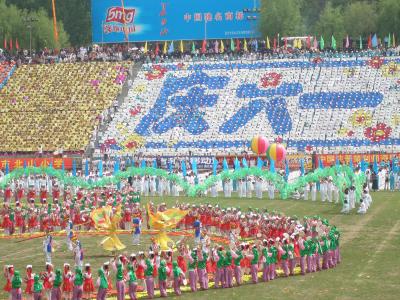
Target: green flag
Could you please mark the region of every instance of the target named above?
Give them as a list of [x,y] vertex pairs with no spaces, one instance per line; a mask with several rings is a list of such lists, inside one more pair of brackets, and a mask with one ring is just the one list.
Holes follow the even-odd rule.
[[388,43],[387,47],[390,48],[391,46],[391,35],[389,32],[388,39]]
[[233,53],[235,49],[235,47],[233,39],[231,39],[230,44],[230,48]]
[[335,51],[337,47],[336,42],[336,41],[333,35],[332,34],[331,42],[331,46]]
[[196,51],[195,45],[193,41],[192,43],[192,53],[194,54]]
[[320,41],[320,49],[323,50],[324,48],[324,41],[323,36],[321,36]]
[[359,45],[359,49],[362,50],[363,48],[362,38],[360,35]]

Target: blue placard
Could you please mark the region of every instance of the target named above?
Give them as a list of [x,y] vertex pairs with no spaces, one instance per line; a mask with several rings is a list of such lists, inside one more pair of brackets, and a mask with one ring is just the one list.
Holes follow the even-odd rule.
[[92,0],[92,37],[94,43],[136,42],[151,41],[192,40],[215,39],[246,38],[259,37],[258,24],[260,0],[140,0]]

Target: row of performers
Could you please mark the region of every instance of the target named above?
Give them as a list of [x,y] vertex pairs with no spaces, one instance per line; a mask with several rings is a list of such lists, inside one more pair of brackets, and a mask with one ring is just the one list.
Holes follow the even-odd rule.
[[[231,288],[235,286],[240,286],[243,282],[243,274],[250,274],[252,283],[258,283],[260,274],[263,282],[274,280],[277,276],[277,268],[282,269],[284,277],[292,276],[297,265],[299,266],[301,275],[335,267],[340,261],[339,238],[340,234],[335,227],[326,226],[320,227],[321,231],[296,231],[291,234],[284,233],[283,238],[258,240],[248,243],[237,242],[228,246],[204,244],[191,249],[182,241],[177,246],[177,251],[168,250],[162,251],[153,239],[149,252],[128,255],[121,255],[106,263],[98,270],[96,282],[89,263],[82,268],[76,266],[74,274],[68,264],[64,264],[64,269],[53,270],[53,266],[47,262],[45,271],[38,274],[33,273],[32,265],[27,266],[24,280],[27,299],[41,299],[44,293],[48,299],[91,299],[97,286],[97,299],[106,299],[107,295],[116,287],[117,299],[124,299],[127,293],[132,300],[137,298],[136,291],[141,288],[145,289],[149,298],[153,298],[155,289],[159,289],[161,296],[167,297],[167,288],[172,288],[176,295],[181,295],[181,285],[189,284],[191,292],[209,289],[209,278],[214,281],[214,288]],[[22,295],[22,279],[20,273],[14,270],[13,266],[9,265],[3,270],[7,281],[4,289],[9,292],[12,300],[21,299]],[[111,270],[115,273],[115,280],[112,279]]]

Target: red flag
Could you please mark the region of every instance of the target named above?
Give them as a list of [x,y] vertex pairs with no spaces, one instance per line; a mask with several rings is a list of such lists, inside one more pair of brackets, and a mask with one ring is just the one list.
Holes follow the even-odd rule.
[[273,49],[276,49],[276,43],[277,41],[275,37],[273,40]]
[[7,50],[7,40],[8,39],[4,38],[4,50]]
[[368,42],[367,46],[369,49],[372,48],[372,43],[371,36],[370,34],[368,38]]
[[240,40],[238,39],[236,39],[236,50],[239,51],[240,51]]
[[207,44],[206,40],[203,40],[201,51],[201,53],[204,53],[202,54],[206,53],[207,48]]
[[158,55],[159,51],[160,51],[158,42],[156,45],[155,54]]
[[284,41],[284,47],[286,50],[287,46],[287,39],[285,36]]
[[17,50],[19,50],[19,46],[18,39],[16,39],[15,46]]
[[311,48],[311,41],[310,36],[307,36],[306,42],[306,46],[308,49]]
[[13,49],[13,42],[11,38],[10,37],[9,46],[9,50],[12,51]]

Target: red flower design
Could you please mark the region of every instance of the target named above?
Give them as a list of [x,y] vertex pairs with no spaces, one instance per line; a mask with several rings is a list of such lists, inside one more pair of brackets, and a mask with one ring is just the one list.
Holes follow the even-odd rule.
[[318,57],[314,58],[312,62],[315,64],[318,64],[323,62],[323,59],[321,57]]
[[275,140],[276,143],[282,143],[283,139],[283,138],[278,136]]
[[374,57],[367,62],[368,65],[373,68],[378,69],[383,65],[384,61],[384,60],[377,56]]
[[306,151],[311,152],[313,148],[311,145],[307,145],[305,148]]
[[275,87],[279,85],[283,76],[282,75],[278,73],[272,72],[273,73],[268,73],[264,75],[261,79],[261,83],[262,87],[266,88],[269,87]]
[[153,80],[162,78],[167,71],[167,69],[162,67],[158,65],[156,65],[152,67],[152,70],[151,70],[145,74],[147,80]]
[[364,134],[365,136],[373,142],[379,142],[384,140],[388,138],[392,132],[392,128],[383,123],[379,123],[374,127],[369,127],[365,129]]
[[352,137],[354,135],[354,131],[351,130],[347,132],[347,136],[350,137]]
[[125,148],[132,149],[137,147],[137,143],[136,141],[132,141],[125,145],[127,147]]
[[141,107],[139,106],[137,107],[133,108],[135,109],[130,109],[130,114],[131,116],[135,116],[141,112]]

